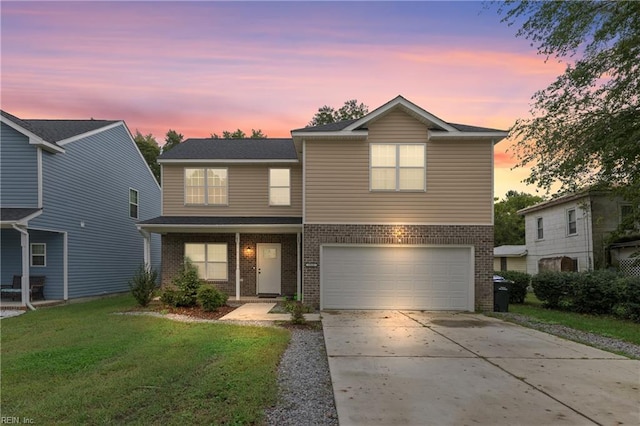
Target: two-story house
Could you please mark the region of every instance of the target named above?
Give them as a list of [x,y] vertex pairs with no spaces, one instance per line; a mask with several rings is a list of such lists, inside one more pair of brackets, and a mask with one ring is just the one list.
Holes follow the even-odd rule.
[[536,274],[542,269],[584,271],[609,267],[611,263],[611,247],[610,235],[632,211],[632,205],[606,191],[587,190],[581,192],[558,197],[521,210],[517,213],[525,216],[525,232],[527,256],[527,271],[532,274]]
[[162,282],[168,284],[188,256],[199,269],[201,276],[237,299],[247,296],[299,295],[304,302],[324,309],[372,309],[489,310],[493,308],[492,276],[493,264],[493,146],[508,134],[500,130],[448,123],[399,96],[359,119],[293,130],[290,139],[241,140],[189,139],[161,156],[163,196],[162,216],[140,223],[142,232],[162,234]]
[[[48,300],[61,300],[128,291],[128,281],[145,259],[145,250],[155,266],[160,267],[160,238],[149,238],[149,244],[146,248],[136,225],[137,221],[155,217],[160,213],[161,191],[124,122],[100,120],[25,120],[2,111],[0,137],[0,174],[1,276],[2,284],[12,284],[14,274],[23,278],[23,291],[28,291],[29,276],[45,276],[44,298]],[[21,297],[23,306],[29,301]]]

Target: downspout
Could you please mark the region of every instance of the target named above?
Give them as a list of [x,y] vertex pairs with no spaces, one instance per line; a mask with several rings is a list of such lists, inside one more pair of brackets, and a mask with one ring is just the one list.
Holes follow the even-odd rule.
[[16,230],[21,233],[22,261],[22,270],[21,293],[22,306],[27,306],[31,311],[36,309],[31,305],[30,301],[29,282],[29,233],[25,229],[21,228],[15,224],[12,224],[12,227]]
[[239,301],[240,299],[240,234],[236,233],[235,237],[236,247],[236,271],[235,275],[236,287],[236,300]]
[[150,240],[151,236],[149,232],[138,227],[138,231],[142,234],[144,240],[143,247],[143,261],[146,268],[149,269],[151,268],[151,242]]
[[300,251],[301,247],[301,233],[297,233],[297,300],[302,302],[301,283],[301,255]]

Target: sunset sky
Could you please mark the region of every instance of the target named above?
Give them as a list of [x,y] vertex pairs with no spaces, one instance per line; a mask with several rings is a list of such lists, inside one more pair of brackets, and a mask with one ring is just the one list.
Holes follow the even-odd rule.
[[[356,99],[373,109],[400,94],[445,121],[503,129],[508,129],[516,119],[527,116],[532,93],[545,87],[565,70],[563,65],[538,55],[527,40],[515,38],[516,28],[501,23],[495,7],[477,2],[170,2],[1,2],[1,107],[20,118],[87,118],[124,120],[132,132],[152,133],[162,145],[167,130],[173,129],[188,137],[207,137],[211,133],[240,128],[247,132],[259,128],[270,137],[288,137],[290,130],[305,126],[321,105],[340,107],[345,100]],[[495,195],[502,198],[509,188],[534,193],[535,189],[519,182],[529,173],[524,169],[511,170],[510,140],[496,145]]]

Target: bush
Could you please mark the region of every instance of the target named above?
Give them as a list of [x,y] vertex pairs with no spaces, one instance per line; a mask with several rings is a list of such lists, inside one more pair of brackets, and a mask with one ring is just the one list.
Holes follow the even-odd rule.
[[140,306],[147,307],[153,297],[153,293],[157,286],[157,281],[158,273],[153,269],[142,264],[128,283],[132,294]]
[[313,310],[308,306],[304,305],[302,302],[293,300],[294,301],[286,301],[284,305],[284,309],[291,314],[291,324],[305,324],[306,320],[303,313],[309,313]]
[[535,296],[542,301],[544,306],[550,308],[566,308],[569,301],[569,297],[570,291],[569,286],[574,273],[566,272],[544,271],[532,277],[531,282]]
[[221,292],[212,286],[207,285],[200,287],[197,293],[197,300],[198,304],[203,310],[211,312],[216,311],[220,307],[225,305],[228,299],[228,295]]
[[189,259],[186,259],[185,263],[178,274],[172,281],[174,288],[170,288],[166,289],[161,296],[161,300],[168,305],[175,307],[194,307],[197,303],[197,294],[202,282],[199,277],[197,268],[193,265]]
[[574,312],[593,314],[609,314],[618,300],[618,293],[616,289],[618,279],[618,275],[614,272],[602,270],[573,274],[574,279],[570,286],[570,307]]
[[640,277],[619,277],[616,282],[615,288],[617,297],[617,302],[612,309],[613,314],[621,318],[640,323]]
[[494,274],[504,277],[506,279],[514,282],[508,284],[509,294],[509,304],[520,304],[524,303],[527,292],[527,289],[531,281],[531,275],[524,272],[516,271],[495,271]]

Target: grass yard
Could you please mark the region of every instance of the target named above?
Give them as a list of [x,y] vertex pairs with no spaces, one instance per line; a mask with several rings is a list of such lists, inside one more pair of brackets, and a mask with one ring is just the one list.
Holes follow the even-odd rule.
[[509,310],[510,312],[530,317],[543,322],[554,324],[559,324],[579,330],[617,339],[640,345],[640,326],[630,321],[623,320],[610,316],[600,315],[591,315],[548,309],[542,307],[542,303],[532,293],[528,293],[524,304],[509,304]]
[[277,364],[288,343],[290,334],[286,329],[205,323],[185,323],[149,316],[113,315],[136,305],[131,295],[43,309],[1,321],[1,416],[33,419],[34,424],[235,424],[261,424],[264,408],[275,403],[277,396]]

